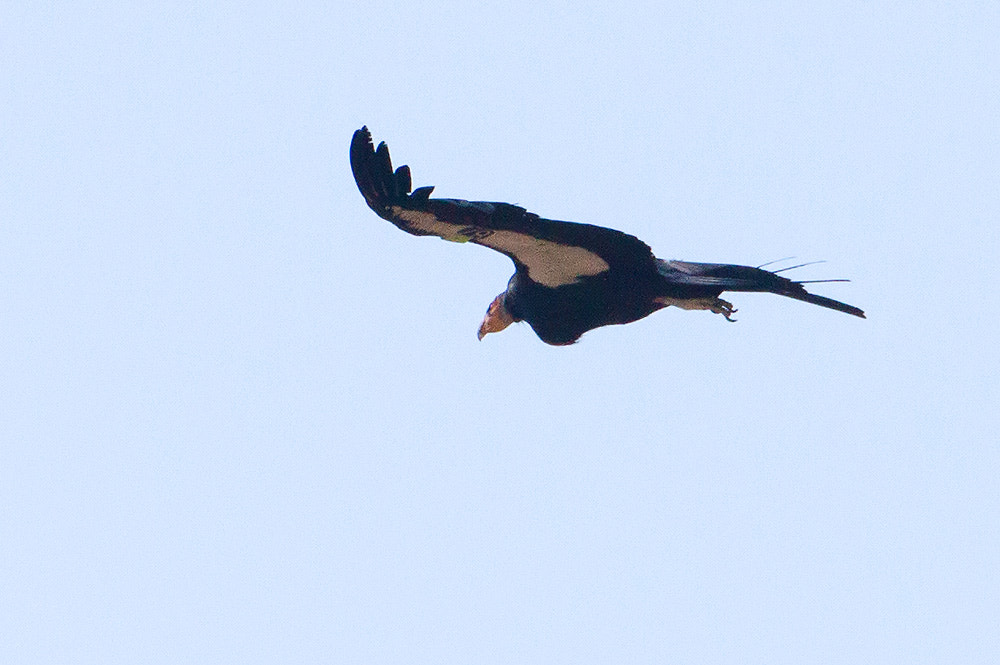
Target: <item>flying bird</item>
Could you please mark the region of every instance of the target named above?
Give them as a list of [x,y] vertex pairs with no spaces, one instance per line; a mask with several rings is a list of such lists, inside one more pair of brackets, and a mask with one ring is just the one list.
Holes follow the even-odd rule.
[[570,345],[594,327],[634,322],[668,306],[714,312],[732,321],[734,306],[719,297],[724,291],[773,293],[864,318],[864,312],[857,307],[807,292],[803,282],[793,281],[760,267],[657,259],[644,241],[623,232],[594,225],[545,219],[514,204],[429,197],[434,187],[424,186],[411,191],[411,174],[407,165],[393,170],[387,145],[383,142],[375,149],[367,126],[355,131],[350,148],[350,163],[358,187],[370,209],[402,230],[417,236],[431,235],[455,242],[470,242],[502,252],[512,260],[516,269],[505,290],[492,301],[478,331],[479,338],[525,320],[543,342],[553,345]]

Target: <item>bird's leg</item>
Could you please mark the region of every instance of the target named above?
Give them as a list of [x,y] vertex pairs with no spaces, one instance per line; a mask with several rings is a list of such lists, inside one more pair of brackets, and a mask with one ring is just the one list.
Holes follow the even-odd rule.
[[712,297],[685,299],[679,299],[664,297],[657,297],[656,302],[664,307],[671,306],[675,306],[687,310],[707,310],[724,316],[728,322],[735,322],[731,315],[737,311],[730,302],[717,297]]

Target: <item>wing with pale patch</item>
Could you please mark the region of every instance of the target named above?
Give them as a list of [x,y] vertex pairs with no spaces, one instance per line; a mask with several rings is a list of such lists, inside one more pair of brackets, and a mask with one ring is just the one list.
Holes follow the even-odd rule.
[[519,207],[501,203],[472,202],[450,199],[431,199],[418,209],[400,205],[390,207],[394,223],[408,232],[434,235],[453,242],[469,242],[491,248],[508,256],[520,267],[524,269],[531,280],[552,288],[575,282],[582,277],[598,275],[611,269],[608,261],[598,253],[584,246],[569,244],[556,237],[546,238],[539,228],[552,221],[543,220]]
[[491,248],[506,255],[535,282],[551,287],[572,283],[583,277],[598,275],[613,269],[626,269],[632,272],[655,271],[655,260],[649,247],[633,236],[603,227],[544,219],[518,206],[505,203],[429,198],[433,187],[421,187],[411,193],[410,171],[406,165],[393,170],[387,146],[383,142],[375,150],[367,127],[355,132],[350,151],[352,169],[359,188],[369,206],[378,214],[406,232],[416,235],[432,235],[456,242],[469,242]]

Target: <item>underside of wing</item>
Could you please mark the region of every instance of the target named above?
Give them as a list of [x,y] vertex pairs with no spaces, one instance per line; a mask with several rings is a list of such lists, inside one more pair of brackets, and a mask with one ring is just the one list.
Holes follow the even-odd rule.
[[350,153],[352,169],[358,186],[367,203],[375,212],[401,229],[414,235],[434,235],[453,242],[469,242],[491,248],[508,256],[531,280],[550,287],[557,287],[619,267],[632,271],[655,270],[655,261],[649,247],[633,236],[603,227],[544,219],[518,206],[504,203],[430,198],[433,187],[422,187],[411,192],[411,177],[407,165],[393,170],[387,146],[381,142],[376,150],[366,127],[354,133]]

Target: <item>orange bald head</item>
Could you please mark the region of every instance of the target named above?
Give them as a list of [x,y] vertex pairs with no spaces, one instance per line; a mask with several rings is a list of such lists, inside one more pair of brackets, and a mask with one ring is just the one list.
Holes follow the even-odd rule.
[[507,309],[504,302],[506,291],[497,296],[490,305],[478,331],[478,339],[481,341],[486,334],[502,331],[515,321]]

